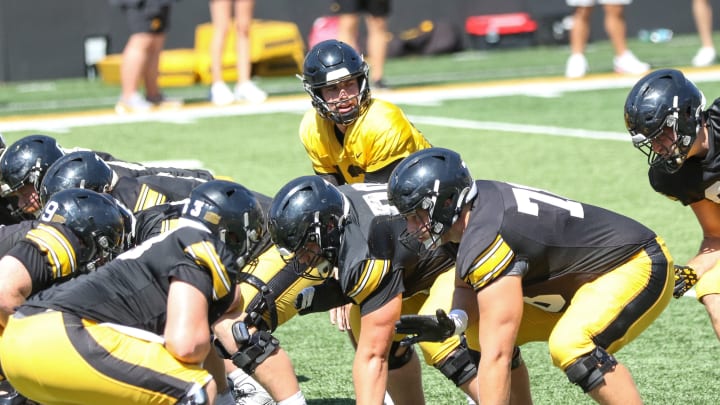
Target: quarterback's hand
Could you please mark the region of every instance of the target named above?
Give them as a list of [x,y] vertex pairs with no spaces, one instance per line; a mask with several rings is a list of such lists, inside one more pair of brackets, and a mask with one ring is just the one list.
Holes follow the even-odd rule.
[[400,341],[400,346],[408,346],[421,341],[430,341],[441,342],[454,335],[462,333],[467,326],[467,316],[465,312],[460,310],[453,310],[448,316],[443,309],[438,309],[435,316],[429,315],[402,315],[399,321],[396,322],[396,333],[409,335]]
[[695,271],[692,267],[686,266],[674,265],[674,276],[675,284],[673,294],[674,297],[677,298],[681,297],[698,282],[698,277]]

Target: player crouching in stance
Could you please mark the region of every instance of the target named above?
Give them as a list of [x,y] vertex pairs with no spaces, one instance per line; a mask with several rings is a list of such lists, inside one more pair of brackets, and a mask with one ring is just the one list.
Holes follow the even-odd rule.
[[[324,284],[303,289],[296,303],[300,314],[327,310],[350,302],[354,304],[349,317],[350,329],[357,344],[352,370],[357,404],[382,404],[387,389],[395,405],[424,403],[419,359],[412,345],[400,345],[403,336],[395,334],[394,326],[402,313],[423,314],[434,313],[436,308],[450,309],[455,276],[453,248],[429,251],[416,242],[407,244],[401,237],[405,229],[405,222],[387,202],[385,184],[357,183],[336,187],[319,176],[301,176],[289,182],[278,191],[269,209],[268,228],[271,238],[283,255],[309,267],[318,274],[302,273],[304,277],[320,277],[326,279]],[[439,343],[423,342],[420,346],[427,364],[433,366],[472,398],[477,399],[477,374],[475,357],[456,335]]]
[[0,345],[0,355],[7,378],[16,389],[29,398],[43,404],[91,403],[100,404],[214,404],[216,396],[216,386],[210,374],[202,368],[202,362],[212,353],[211,328],[221,347],[235,359],[247,355],[247,344],[236,309],[241,304],[236,283],[238,269],[251,259],[249,253],[263,232],[263,213],[254,196],[240,184],[214,179],[197,187],[192,191],[177,228],[147,241],[96,270],[32,297],[10,318]]
[[[431,248],[447,243],[458,244],[456,287],[452,307],[463,310],[470,316],[466,335],[469,347],[482,350],[478,367],[480,403],[500,404],[510,402],[510,367],[515,347],[530,341],[546,341],[554,364],[565,372],[570,382],[578,385],[596,401],[603,404],[641,404],[641,399],[629,370],[612,355],[635,338],[655,320],[668,304],[673,294],[673,262],[661,238],[638,222],[602,208],[574,201],[534,188],[496,181],[474,180],[459,154],[443,148],[432,148],[412,154],[395,168],[388,184],[388,199],[407,220],[407,232]],[[439,314],[424,317],[443,331],[441,338],[460,332],[462,324]],[[419,317],[402,318],[397,328],[411,334]],[[422,341],[425,327],[414,330]]]

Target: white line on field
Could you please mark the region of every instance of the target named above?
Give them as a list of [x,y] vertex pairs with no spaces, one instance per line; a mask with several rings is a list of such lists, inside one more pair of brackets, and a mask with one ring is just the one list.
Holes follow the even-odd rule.
[[594,131],[588,130],[535,125],[503,123],[499,122],[478,121],[440,117],[420,116],[409,116],[410,120],[415,124],[422,124],[443,127],[471,129],[493,131],[549,135],[596,139],[601,139],[630,142],[630,136],[624,132]]
[[[200,118],[257,114],[286,113],[300,113],[310,108],[309,97],[304,96],[272,97],[264,103],[255,105],[242,104],[220,107],[208,103],[187,106],[175,111],[160,111],[140,114],[118,115],[113,112],[55,114],[47,116],[35,116],[28,118],[9,118],[0,123],[0,133],[18,131],[66,132],[73,128],[79,127],[144,122],[168,122],[180,124],[191,123]],[[613,74],[599,74],[576,80],[568,80],[556,77],[548,78],[514,80],[469,84],[428,87],[377,92],[377,97],[399,104],[433,105],[445,100],[482,98],[515,95],[525,95],[537,97],[554,97],[566,92],[616,88],[629,88],[638,80],[637,76],[621,76]],[[443,119],[428,117],[414,117],[414,121],[435,125],[452,125],[472,128],[606,139],[617,139],[619,133],[504,123],[478,122],[467,120]],[[691,79],[697,82],[720,80],[720,69],[687,69],[685,73]]]

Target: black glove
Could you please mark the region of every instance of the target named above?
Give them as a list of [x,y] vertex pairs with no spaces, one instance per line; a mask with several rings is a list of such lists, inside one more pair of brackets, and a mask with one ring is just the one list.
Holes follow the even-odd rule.
[[324,312],[333,308],[347,304],[351,301],[344,295],[340,283],[335,279],[331,278],[318,285],[304,288],[295,299],[294,305],[300,315],[304,315],[315,312]]
[[408,336],[402,339],[400,343],[401,346],[409,346],[417,342],[424,341],[428,341],[441,342],[454,335],[456,328],[455,322],[441,309],[437,309],[436,316],[428,315],[402,315],[396,323],[396,332],[400,334],[407,334]]
[[674,265],[674,276],[675,284],[673,294],[674,297],[677,298],[681,297],[698,282],[698,277],[694,269],[688,266]]

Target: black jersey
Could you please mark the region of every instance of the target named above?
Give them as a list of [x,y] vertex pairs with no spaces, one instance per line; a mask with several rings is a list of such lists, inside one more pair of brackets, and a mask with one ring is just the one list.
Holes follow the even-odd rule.
[[[175,228],[181,215],[187,199],[171,202],[147,208],[136,213],[135,217],[134,238],[136,245],[152,237],[171,230]],[[250,253],[250,257],[257,257],[272,246],[269,233],[265,227],[262,239],[254,245],[253,249]],[[259,202],[265,216],[268,212],[272,198],[263,194],[253,191],[251,192]]]
[[16,224],[4,225],[0,225],[0,257],[4,256],[19,240],[23,239],[26,233],[36,225],[39,222],[35,220],[25,220]]
[[165,175],[175,177],[197,179],[206,181],[215,179],[212,173],[207,170],[201,169],[186,169],[170,167],[158,167],[146,166],[142,164],[118,160],[113,158],[112,160],[103,159],[111,167],[118,177],[138,177],[152,175]]
[[188,199],[157,205],[137,212],[135,216],[134,243],[138,245],[153,237],[170,231],[178,226],[181,214]]
[[25,227],[32,225],[7,252],[8,256],[14,257],[23,263],[29,274],[32,281],[31,295],[47,288],[56,283],[65,281],[86,271],[85,264],[79,261],[84,248],[81,242],[69,228],[61,224],[30,221],[25,221],[17,226]]
[[110,322],[143,329],[162,336],[167,318],[167,300],[171,279],[178,279],[193,285],[203,293],[209,304],[209,323],[214,323],[227,309],[234,299],[235,283],[237,276],[236,257],[222,242],[199,222],[181,218],[182,223],[175,230],[150,239],[137,247],[122,254],[114,260],[95,271],[44,291],[26,302],[18,311],[28,314],[47,308],[64,311],[98,322]]
[[720,97],[712,105],[707,111],[708,135],[709,139],[708,146],[708,151],[705,157],[689,157],[676,173],[669,173],[658,167],[651,167],[648,174],[650,182],[654,190],[672,199],[680,201],[685,206],[706,199],[720,204]]
[[160,175],[150,175],[152,176],[130,177],[120,177],[110,192],[111,195],[134,213],[153,206],[163,204],[167,202],[178,201],[188,197],[193,188],[205,182],[204,180]]
[[16,211],[14,207],[17,207],[16,197],[10,196],[5,197],[0,197],[0,225],[6,225],[15,224],[21,221],[14,213]]
[[349,223],[344,227],[342,242],[338,258],[339,280],[344,293],[354,302],[360,305],[362,314],[367,314],[382,306],[399,293],[407,297],[430,287],[439,275],[454,265],[454,250],[445,247],[430,251],[426,250],[419,242],[406,240],[403,236],[406,226],[406,221],[388,201],[386,184],[357,183],[350,185],[343,185],[339,189],[352,202]]
[[576,288],[583,283],[611,270],[641,250],[656,238],[655,233],[635,220],[599,207],[574,201],[537,189],[502,182],[481,180],[476,182],[478,193],[459,247],[456,268],[459,276],[477,291],[498,278],[510,274],[523,276],[523,287],[526,294],[541,283],[546,286],[555,285],[558,289]]

